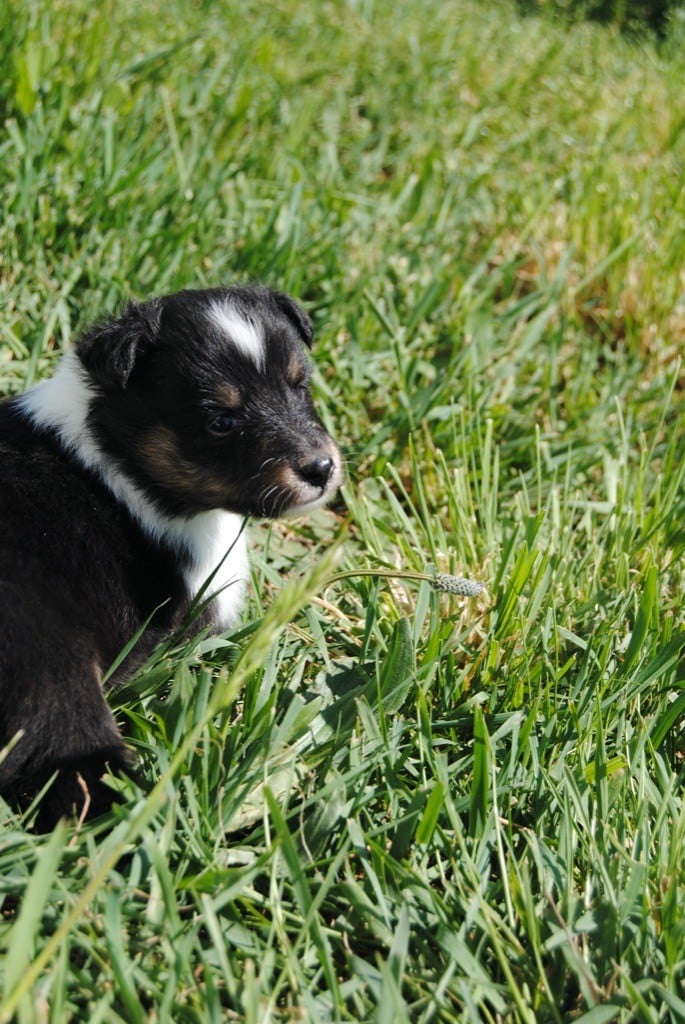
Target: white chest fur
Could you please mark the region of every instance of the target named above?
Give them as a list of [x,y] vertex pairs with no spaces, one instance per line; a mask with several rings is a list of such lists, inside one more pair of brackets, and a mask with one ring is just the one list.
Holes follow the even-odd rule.
[[202,589],[211,576],[211,580],[202,596],[203,600],[215,594],[213,610],[219,628],[228,628],[236,622],[244,602],[249,570],[246,536],[241,516],[215,509],[184,520],[174,520],[172,529],[167,532],[167,538],[176,542],[184,547],[191,556],[190,564],[185,567],[183,574],[191,597],[195,597]]
[[191,598],[195,597],[212,576],[202,599],[216,595],[213,611],[219,628],[227,628],[236,622],[243,602],[249,573],[246,537],[241,517],[222,510],[207,511],[191,517],[171,517],[161,513],[139,488],[103,455],[89,430],[88,415],[92,394],[87,375],[73,350],[64,357],[53,377],[35,386],[20,398],[21,407],[35,425],[55,431],[63,444],[86,468],[95,471],[114,496],[126,506],[148,536],[157,541],[163,540],[186,555],[181,558],[183,576]]

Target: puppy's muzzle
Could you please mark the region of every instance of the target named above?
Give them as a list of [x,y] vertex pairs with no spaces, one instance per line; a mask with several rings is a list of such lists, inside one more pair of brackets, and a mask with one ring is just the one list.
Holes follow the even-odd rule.
[[291,460],[280,466],[276,473],[276,478],[281,492],[272,492],[274,504],[271,510],[264,510],[268,517],[297,515],[321,506],[329,500],[343,481],[341,458],[336,445],[332,441],[324,447],[318,447]]

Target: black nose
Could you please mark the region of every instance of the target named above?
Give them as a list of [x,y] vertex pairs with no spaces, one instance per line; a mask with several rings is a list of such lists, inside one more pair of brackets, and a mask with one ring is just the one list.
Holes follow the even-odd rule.
[[297,471],[301,478],[311,485],[318,487],[322,489],[326,486],[333,470],[333,459],[329,456],[320,456],[308,462],[297,467]]

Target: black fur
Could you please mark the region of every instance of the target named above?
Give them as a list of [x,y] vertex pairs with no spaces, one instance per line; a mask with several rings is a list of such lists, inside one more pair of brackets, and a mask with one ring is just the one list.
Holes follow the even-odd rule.
[[[0,748],[11,745],[0,765],[0,794],[22,806],[58,771],[42,807],[41,827],[49,827],[59,816],[82,809],[87,791],[91,815],[106,808],[113,797],[100,780],[107,766],[126,770],[131,760],[104,697],[102,678],[122,649],[152,616],[143,638],[107,685],[116,685],[149,655],[157,643],[182,624],[192,598],[188,583],[189,549],[176,538],[149,529],[123,494],[114,497],[108,466],[136,488],[163,523],[192,524],[197,516],[217,508],[242,515],[273,516],[328,498],[340,480],[340,454],[314,411],[309,390],[309,369],[302,345],[312,345],[311,322],[290,297],[258,287],[183,292],[126,307],[119,317],[97,324],[77,342],[76,350],[89,391],[87,432],[103,463],[86,467],[85,448],[67,446],[60,430],[27,414],[26,401],[15,398],[0,403]],[[209,313],[218,304],[257,326],[264,339],[263,366],[238,347]],[[197,623],[211,625],[212,611]]]

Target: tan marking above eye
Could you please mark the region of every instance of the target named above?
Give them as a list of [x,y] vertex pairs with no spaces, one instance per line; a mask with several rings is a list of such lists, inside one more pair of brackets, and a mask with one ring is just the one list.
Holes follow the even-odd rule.
[[216,401],[217,406],[231,410],[238,410],[242,404],[242,395],[239,389],[235,386],[227,382],[223,382],[217,389],[215,393]]
[[297,386],[307,382],[308,377],[307,368],[307,364],[297,355],[293,354],[290,358],[286,370],[286,376],[288,383],[292,386]]

